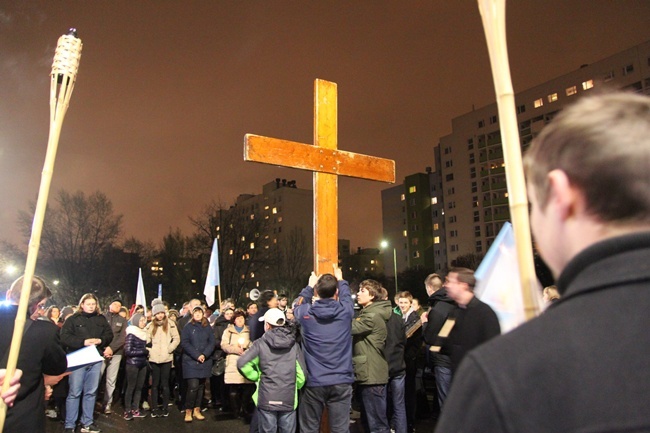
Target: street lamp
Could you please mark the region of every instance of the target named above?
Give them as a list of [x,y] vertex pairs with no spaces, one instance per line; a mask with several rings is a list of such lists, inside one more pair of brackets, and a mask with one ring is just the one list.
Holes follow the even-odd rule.
[[[397,270],[396,253],[396,249],[397,248],[393,247],[393,254],[394,270],[395,288],[396,294],[398,291],[398,283]],[[389,245],[388,241],[384,240],[382,240],[380,244],[381,247],[384,248],[388,247]]]

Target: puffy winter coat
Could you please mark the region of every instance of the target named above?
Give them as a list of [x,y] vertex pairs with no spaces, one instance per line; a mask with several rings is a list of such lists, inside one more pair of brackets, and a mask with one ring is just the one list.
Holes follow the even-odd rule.
[[124,348],[124,354],[126,358],[126,364],[135,366],[140,368],[145,367],[148,355],[148,351],[146,346],[147,338],[147,331],[137,326],[132,325],[127,327],[126,332],[126,336]]

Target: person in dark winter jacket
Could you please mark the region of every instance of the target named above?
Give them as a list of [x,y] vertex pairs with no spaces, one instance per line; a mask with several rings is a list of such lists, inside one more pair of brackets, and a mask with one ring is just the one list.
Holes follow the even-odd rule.
[[147,340],[147,333],[144,329],[147,323],[146,317],[139,313],[135,313],[131,319],[133,325],[127,326],[124,352],[126,359],[126,366],[127,386],[124,399],[124,405],[125,409],[124,416],[124,420],[131,420],[135,417],[142,417],[139,410],[140,398],[147,371],[147,363],[148,351],[146,346]]
[[[400,315],[393,311],[386,323],[387,331],[386,344],[384,350],[384,355],[389,367],[389,379],[387,391],[387,414],[390,427],[397,433],[406,433],[407,429],[407,420],[405,400],[406,374],[405,349],[407,340],[404,321]],[[385,288],[381,287],[381,291],[380,300],[388,301],[388,294]]]
[[368,433],[389,433],[390,429],[386,416],[386,385],[388,381],[388,365],[383,353],[387,335],[386,323],[389,319],[392,312],[390,301],[381,300],[381,284],[374,280],[365,280],[360,283],[357,295],[357,302],[362,308],[360,314],[352,323],[351,331],[353,338],[354,372],[362,408],[362,419],[365,429]]
[[[441,329],[448,317],[450,312],[455,309],[456,303],[448,296],[440,275],[434,273],[429,275],[425,280],[425,288],[429,297],[429,311],[421,316],[423,323],[423,338],[425,343],[429,346],[440,346],[442,343],[438,336]],[[429,357],[430,363],[433,367],[439,407],[442,407],[450,388],[452,375],[451,366],[451,360],[449,356],[443,353],[427,351]]]
[[539,133],[526,153],[525,162],[531,211],[531,226],[538,251],[553,273],[561,297],[537,317],[470,352],[460,366],[436,429],[440,432],[645,432],[650,431],[650,371],[647,364],[650,351],[650,196],[650,97],[632,92],[600,92],[583,96],[565,108]]
[[278,298],[272,290],[265,290],[260,293],[259,303],[260,307],[256,313],[248,317],[247,324],[250,331],[250,339],[253,341],[261,337],[265,333],[265,328],[262,320],[266,312],[271,308],[277,308],[278,304]]
[[265,332],[262,337],[254,342],[250,349],[240,356],[237,362],[237,367],[244,376],[253,382],[257,382],[257,389],[253,397],[258,410],[258,428],[261,433],[296,433],[296,408],[298,404],[298,390],[305,384],[305,366],[301,356],[300,349],[296,342],[293,329],[285,326],[286,319],[283,311],[274,308],[268,310],[264,316]]
[[113,413],[111,407],[119,371],[122,360],[124,344],[126,335],[127,320],[119,314],[122,306],[121,300],[115,299],[109,306],[108,311],[104,314],[113,332],[113,338],[110,344],[104,350],[103,354],[104,358],[100,375],[105,376],[105,384],[104,401],[103,405],[105,414]]
[[328,408],[331,433],[349,433],[349,417],[354,377],[352,362],[352,347],[351,324],[354,314],[354,307],[348,283],[343,279],[341,270],[335,266],[334,275],[328,274],[317,277],[313,272],[309,279],[309,285],[301,291],[297,305],[294,309],[295,318],[300,323],[305,360],[308,372],[307,382],[304,388],[301,403],[299,407],[299,422],[301,432],[315,433],[319,432],[322,413],[324,408]]
[[201,413],[201,406],[206,379],[211,376],[212,360],[211,356],[215,348],[215,341],[213,331],[204,315],[203,307],[197,306],[192,311],[192,318],[183,329],[181,335],[181,344],[183,348],[183,377],[187,382],[187,390],[185,398],[185,422],[191,422],[193,418],[199,420],[206,419]]
[[407,291],[403,291],[398,293],[395,297],[400,312],[403,319],[407,338],[405,349],[406,374],[405,393],[405,398],[407,414],[407,432],[412,433],[415,429],[415,424],[417,400],[416,384],[417,366],[417,361],[422,345],[422,323],[419,316],[412,305],[413,301],[413,297],[411,293]]
[[220,406],[223,412],[228,406],[228,395],[224,380],[225,366],[225,359],[226,355],[221,348],[221,342],[223,334],[226,329],[231,322],[234,312],[232,308],[222,309],[221,313],[216,319],[212,327],[215,338],[216,346],[212,356],[214,364],[219,363],[224,367],[216,376],[213,368],[213,373],[210,378],[210,387],[212,399],[212,406],[216,407]]
[[[94,294],[88,293],[81,297],[78,311],[66,320],[61,330],[61,342],[69,353],[88,346],[94,346],[98,351],[102,356],[105,348],[112,342],[113,332],[106,318],[99,313],[100,309],[99,302]],[[82,425],[81,429],[82,433],[100,431],[94,424],[93,412],[101,373],[102,362],[93,363],[76,369],[69,375],[69,390],[66,402],[66,412],[65,427],[66,431],[75,429],[81,400],[82,413],[80,421]]]
[[[12,407],[7,410],[4,427],[4,432],[36,432],[40,433],[45,431],[45,419],[44,386],[43,374],[54,375],[59,375],[65,372],[67,365],[65,353],[59,344],[58,329],[51,321],[35,320],[28,319],[31,314],[42,306],[51,293],[44,281],[40,278],[33,277],[27,313],[25,317],[25,329],[16,368],[22,371],[19,390]],[[0,368],[4,369],[6,366],[22,289],[23,277],[19,277],[12,285],[7,294],[7,300],[12,304],[0,306]]]

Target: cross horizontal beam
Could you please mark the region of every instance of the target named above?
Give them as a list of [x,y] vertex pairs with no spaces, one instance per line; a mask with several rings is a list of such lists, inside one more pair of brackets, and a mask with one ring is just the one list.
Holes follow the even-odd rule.
[[364,179],[369,179],[391,183],[395,183],[395,161],[351,152],[324,148],[308,144],[250,134],[246,134],[245,139],[244,156],[245,160],[281,166]]

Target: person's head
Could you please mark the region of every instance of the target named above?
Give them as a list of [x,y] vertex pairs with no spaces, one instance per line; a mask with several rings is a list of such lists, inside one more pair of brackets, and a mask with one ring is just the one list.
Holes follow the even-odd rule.
[[189,311],[190,306],[189,301],[185,302],[184,302],[182,306],[181,311],[180,310],[181,315],[185,316]]
[[234,310],[232,308],[228,308],[224,310],[223,309],[222,314],[225,320],[230,322],[232,319],[234,314]]
[[147,319],[144,315],[140,313],[135,313],[131,319],[131,324],[140,328],[144,328],[145,327],[147,323]]
[[333,298],[337,294],[338,288],[338,280],[334,275],[330,274],[322,274],[318,280],[313,289],[317,296],[321,299]]
[[166,316],[166,310],[164,305],[161,299],[157,298],[153,300],[151,306],[151,311],[152,317],[156,318],[157,320],[161,320],[162,316]]
[[388,300],[389,295],[387,290],[382,286],[381,288],[380,286],[378,298],[377,300]]
[[122,301],[118,299],[114,299],[109,306],[109,312],[115,314],[119,314],[120,310],[120,309],[122,306]]
[[562,111],[539,133],[525,157],[525,166],[531,210],[531,226],[539,252],[556,278],[573,256],[591,244],[616,235],[648,230],[650,226],[650,179],[648,175],[648,162],[650,158],[650,97],[621,92],[584,97]]
[[237,308],[234,312],[232,318],[232,323],[237,327],[242,328],[245,326],[246,316],[245,312],[241,309]]
[[425,280],[425,288],[428,296],[430,296],[441,288],[443,284],[442,278],[436,272],[427,276]]
[[395,300],[403,315],[411,309],[412,305],[413,297],[411,293],[407,291],[402,291],[395,296]]
[[172,309],[171,308],[168,312],[168,318],[173,321],[176,322],[180,314],[178,310]]
[[278,296],[278,307],[283,308],[283,309],[287,306],[288,302],[288,299],[286,294],[281,294],[279,295]]
[[280,327],[284,326],[286,322],[286,318],[284,314],[280,309],[276,308],[271,308],[265,313],[263,318],[259,320],[264,321],[265,325],[265,331],[276,327]]
[[[35,313],[38,309],[43,307],[48,298],[52,295],[51,291],[42,278],[36,276],[32,277],[32,281],[28,305],[29,314],[31,315]],[[20,300],[24,278],[23,275],[13,282],[6,294],[6,299],[15,305],[18,305]]]
[[219,311],[222,312],[228,309],[233,309],[235,305],[235,303],[233,299],[231,298],[225,298],[220,304],[220,306]]
[[124,306],[123,306],[120,308],[119,315],[122,317],[126,319],[129,319],[129,310]]
[[420,310],[420,306],[419,299],[417,298],[413,298],[412,302],[411,307],[414,311],[416,311]]
[[261,292],[259,300],[260,300],[260,304],[269,308],[276,308],[278,305],[278,300],[276,294],[271,290],[265,290]]
[[99,313],[100,309],[99,301],[95,295],[91,293],[85,293],[81,298],[78,307],[81,312],[88,314]]
[[54,322],[58,322],[60,318],[60,310],[58,306],[54,305],[48,307],[45,313],[45,316]]
[[462,305],[466,305],[471,300],[474,295],[473,292],[476,281],[473,270],[466,268],[457,267],[450,269],[445,279],[444,285],[447,291],[448,296],[456,302]]
[[550,303],[554,302],[559,299],[560,299],[560,295],[555,285],[550,285],[552,286],[548,286],[543,289],[543,300],[548,303]]
[[188,312],[192,314],[195,308],[201,306],[201,302],[200,300],[195,298],[196,299],[191,299],[188,304]]
[[64,322],[68,317],[69,317],[75,313],[75,307],[73,306],[65,306],[61,311],[61,317]]
[[254,302],[250,302],[247,306],[246,311],[249,316],[251,316],[257,313],[258,311],[258,307],[256,303]]
[[381,300],[381,284],[374,280],[368,279],[361,282],[357,294],[357,302],[360,306],[365,307],[373,303],[373,302]]
[[205,313],[203,307],[199,305],[193,308],[191,312],[191,322],[198,323],[200,323],[203,327],[208,326],[208,322],[206,318],[205,317]]

